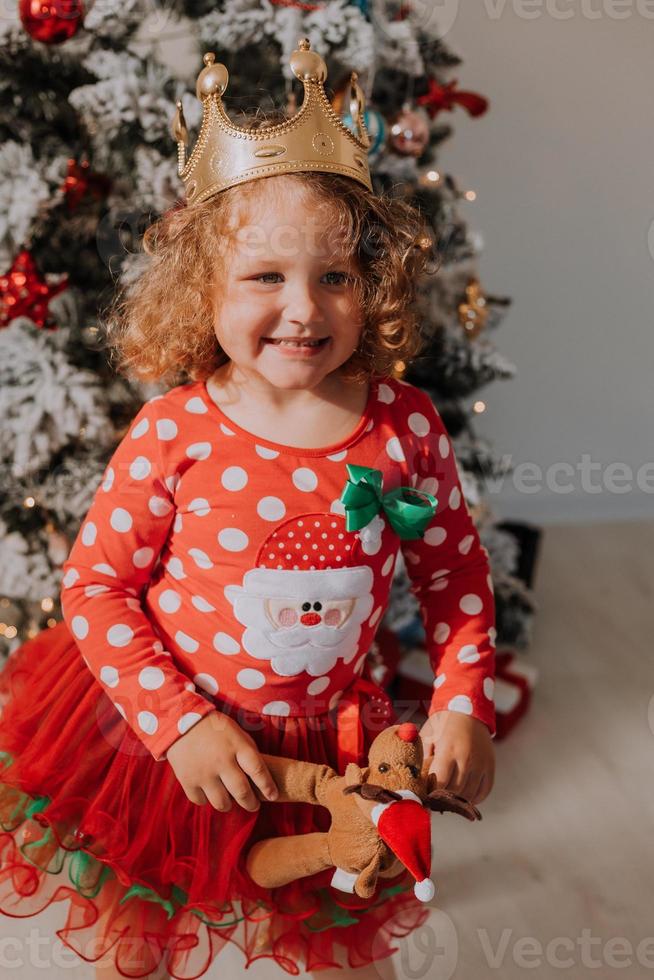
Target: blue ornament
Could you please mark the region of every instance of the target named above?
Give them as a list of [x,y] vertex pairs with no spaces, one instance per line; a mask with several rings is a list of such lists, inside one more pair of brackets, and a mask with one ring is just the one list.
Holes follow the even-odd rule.
[[[381,156],[385,148],[386,140],[386,124],[383,116],[377,109],[365,108],[363,115],[363,119],[371,141],[371,145],[367,155],[370,167]],[[357,137],[357,128],[349,112],[342,119],[343,124]]]

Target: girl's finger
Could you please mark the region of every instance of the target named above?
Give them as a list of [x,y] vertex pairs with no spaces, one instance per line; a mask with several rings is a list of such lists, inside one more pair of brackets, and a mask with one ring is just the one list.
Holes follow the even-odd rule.
[[217,811],[226,812],[231,809],[231,800],[227,791],[220,777],[215,777],[215,780],[210,784],[205,786],[204,791],[208,801]]
[[450,784],[451,779],[456,776],[456,763],[454,759],[440,758],[435,754],[429,770],[430,773],[436,773],[438,787],[442,789],[451,789]]
[[477,801],[480,784],[483,779],[483,774],[481,777],[477,774],[473,775],[470,775],[465,782],[461,795],[470,802],[474,803]]
[[259,809],[260,803],[255,794],[245,774],[238,764],[234,763],[221,772],[221,779],[227,790],[236,802],[245,809],[249,811],[255,811]]
[[278,791],[275,783],[259,752],[254,748],[247,748],[237,751],[236,758],[238,763],[245,774],[250,777],[265,798],[272,800],[278,798]]

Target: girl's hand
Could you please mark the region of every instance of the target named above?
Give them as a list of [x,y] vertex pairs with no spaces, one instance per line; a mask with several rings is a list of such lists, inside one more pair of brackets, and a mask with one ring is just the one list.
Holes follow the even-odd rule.
[[260,804],[248,780],[248,775],[266,799],[273,800],[278,796],[276,785],[252,738],[230,717],[217,710],[206,715],[170,746],[166,755],[188,799],[195,804],[202,805],[208,802],[219,811],[231,810],[230,794],[246,810],[257,811]]
[[494,749],[489,729],[484,723],[473,717],[460,712],[444,710],[432,714],[420,730],[425,757],[433,756],[428,771],[436,773],[439,788],[451,791],[473,803],[479,803],[489,795],[494,782],[495,762]]

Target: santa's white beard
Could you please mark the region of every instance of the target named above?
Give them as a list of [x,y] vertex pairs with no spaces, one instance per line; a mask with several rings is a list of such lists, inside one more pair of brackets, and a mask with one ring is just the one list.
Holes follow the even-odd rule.
[[248,627],[243,636],[243,646],[250,655],[259,659],[270,660],[272,669],[281,676],[295,676],[304,670],[312,676],[319,676],[330,671],[341,657],[346,664],[353,660],[358,651],[358,640],[361,632],[358,623],[348,630],[316,626],[307,627],[300,624],[291,628],[272,631]]

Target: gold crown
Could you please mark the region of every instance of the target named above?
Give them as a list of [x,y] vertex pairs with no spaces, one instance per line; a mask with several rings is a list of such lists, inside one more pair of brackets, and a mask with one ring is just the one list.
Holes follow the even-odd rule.
[[187,204],[198,204],[232,185],[267,176],[302,171],[320,171],[348,176],[372,190],[367,154],[371,141],[363,120],[365,100],[354,70],[349,77],[349,110],[358,132],[358,138],[344,125],[327,98],[323,85],[327,75],[326,64],[319,54],[310,50],[310,40],[302,38],[290,59],[291,70],[304,85],[304,99],[297,113],[282,123],[255,130],[235,126],[225,113],[222,100],[229,78],[226,66],[215,62],[214,52],[206,53],[203,58],[205,67],[199,74],[196,85],[196,94],[203,107],[203,117],[198,139],[187,162],[186,151],[189,139],[181,102],[177,101],[177,109],[172,126],[172,134],[178,145],[178,173],[185,186]]

